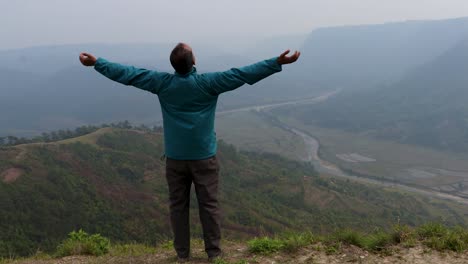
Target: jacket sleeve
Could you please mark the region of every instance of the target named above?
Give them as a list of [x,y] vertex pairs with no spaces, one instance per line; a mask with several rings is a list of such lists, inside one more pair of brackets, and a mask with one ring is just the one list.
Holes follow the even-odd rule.
[[208,73],[204,74],[207,79],[208,85],[207,89],[210,94],[214,95],[218,95],[225,92],[233,90],[247,83],[247,84],[251,85],[273,74],[281,71],[282,67],[277,61],[277,57],[271,59],[263,61],[247,66],[239,68],[233,68],[227,71],[223,72]]
[[111,80],[118,82],[125,85],[130,85],[155,94],[158,94],[161,87],[164,83],[164,81],[168,78],[169,74],[165,73],[138,68],[110,62],[102,58],[99,58],[94,66],[95,70]]

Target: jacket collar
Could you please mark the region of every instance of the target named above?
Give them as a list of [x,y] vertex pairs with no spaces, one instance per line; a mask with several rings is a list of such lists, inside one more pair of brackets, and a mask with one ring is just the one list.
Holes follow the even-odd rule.
[[176,75],[182,77],[186,77],[193,74],[197,73],[196,67],[194,65],[191,70],[190,72],[189,70],[189,72],[185,74],[181,74],[177,72],[173,73]]

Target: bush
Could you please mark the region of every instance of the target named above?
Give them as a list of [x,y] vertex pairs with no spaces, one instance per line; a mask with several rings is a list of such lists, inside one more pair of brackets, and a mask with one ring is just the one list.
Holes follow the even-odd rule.
[[284,250],[288,252],[295,252],[299,249],[305,246],[312,244],[317,241],[317,240],[312,233],[308,232],[300,234],[293,234],[285,236],[282,240],[283,245],[282,250]]
[[453,228],[449,229],[442,226],[432,224],[430,225],[425,225],[419,229],[419,234],[424,244],[431,248],[438,250],[450,250],[460,252],[464,251],[468,249],[468,232],[462,228],[458,227]]
[[59,257],[75,255],[91,255],[98,256],[103,255],[109,252],[110,246],[110,240],[104,237],[99,234],[90,235],[82,230],[77,231],[79,232],[74,231],[69,234],[69,238],[64,241],[58,246],[56,254]]
[[446,227],[439,223],[427,223],[427,224],[420,226],[417,230],[418,235],[423,239],[436,238],[440,238],[446,236],[448,232],[448,230]]
[[389,246],[395,244],[395,242],[393,239],[392,235],[382,231],[379,231],[366,237],[365,241],[364,242],[364,248],[371,251],[380,251],[384,250]]
[[363,235],[362,235],[356,231],[355,231],[348,229],[336,232],[332,238],[332,240],[344,243],[350,245],[354,245],[359,247],[363,247],[364,245],[364,240]]
[[399,224],[395,225],[393,231],[393,235],[392,233],[394,243],[399,244],[400,244],[405,247],[413,247],[416,245],[417,241],[417,235],[415,230],[406,225],[402,225]]
[[269,237],[265,237],[263,238],[256,238],[248,242],[248,245],[250,252],[255,253],[264,254],[268,254],[275,253],[283,249],[284,248],[284,244],[281,240],[268,238]]

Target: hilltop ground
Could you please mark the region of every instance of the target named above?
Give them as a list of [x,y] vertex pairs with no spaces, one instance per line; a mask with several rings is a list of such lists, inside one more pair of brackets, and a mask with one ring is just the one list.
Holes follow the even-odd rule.
[[[383,253],[372,253],[355,246],[342,246],[340,250],[336,252],[329,252],[326,246],[320,243],[314,244],[303,248],[294,253],[275,253],[267,255],[257,255],[249,252],[247,245],[239,243],[229,242],[224,243],[225,258],[215,262],[219,264],[232,263],[239,264],[256,263],[254,264],[291,263],[389,263],[435,264],[450,263],[468,263],[468,252],[462,253],[436,251],[421,245],[409,248],[399,246],[393,247]],[[101,257],[81,256],[73,256],[57,259],[35,259],[19,260],[5,263],[26,264],[58,264],[105,263],[119,264],[120,263],[156,263],[160,264],[173,263],[177,263],[171,248],[157,248],[154,253],[147,254],[125,255],[112,255],[112,253]],[[194,243],[193,256],[191,263],[208,263],[206,256],[203,251],[203,246],[201,242]]]
[[[237,151],[234,147],[220,142],[218,151],[222,169],[221,198],[225,215],[223,225],[226,236],[244,241],[256,236],[298,232],[306,237],[299,237],[301,244],[298,251],[285,250],[273,251],[265,255],[255,255],[249,247],[249,242],[225,242],[226,259],[217,263],[339,263],[350,262],[363,263],[468,263],[467,253],[443,253],[447,249],[464,252],[468,249],[468,230],[457,228],[448,230],[438,225],[430,225],[414,232],[399,231],[396,237],[392,234],[382,235],[381,230],[390,230],[396,220],[403,225],[418,226],[428,222],[441,222],[449,226],[466,226],[466,206],[445,201],[319,175],[309,164],[288,160],[272,154]],[[68,254],[63,258],[52,258],[42,254],[26,259],[2,260],[1,257],[32,256],[38,248],[55,256],[54,251],[70,230],[83,229],[92,233],[99,233],[116,243],[139,243],[155,245],[170,237],[166,203],[167,193],[163,172],[164,163],[159,159],[163,153],[162,134],[145,131],[115,128],[103,128],[87,135],[56,142],[27,144],[0,148],[0,240],[0,264],[11,263],[175,263],[172,246],[147,247],[135,245],[123,246],[113,245],[111,251],[100,257],[85,257]],[[345,228],[365,232],[366,237],[345,231],[339,241],[317,240],[315,236],[307,237],[307,232],[330,234]],[[201,242],[193,245],[194,263],[207,263]],[[195,206],[193,211],[194,237],[202,237]],[[415,242],[410,249],[401,243],[409,235],[412,240],[424,241],[426,247]]]

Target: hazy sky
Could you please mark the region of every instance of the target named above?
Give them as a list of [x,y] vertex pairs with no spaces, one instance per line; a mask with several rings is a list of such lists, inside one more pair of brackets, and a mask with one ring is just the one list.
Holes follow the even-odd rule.
[[421,19],[438,19],[468,16],[468,0],[288,0],[155,0],[0,0],[0,49],[16,48],[37,45],[98,42],[103,43],[128,42],[210,42],[217,44],[224,42],[232,43],[254,41],[255,39],[272,36],[307,33],[318,27],[340,25],[377,23]]

